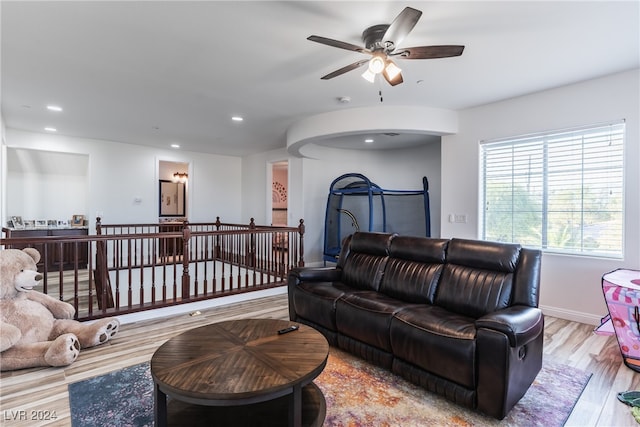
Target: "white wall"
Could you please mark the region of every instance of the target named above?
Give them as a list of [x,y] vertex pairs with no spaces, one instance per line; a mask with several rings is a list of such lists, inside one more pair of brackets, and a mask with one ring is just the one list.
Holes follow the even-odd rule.
[[4,182],[6,182],[6,172],[7,168],[6,157],[6,127],[4,123],[4,118],[0,112],[0,221],[2,221],[1,226],[4,226],[6,223],[5,218],[7,218],[6,207],[6,193],[5,189]]
[[[82,195],[86,212],[76,212],[76,206],[67,215],[85,214],[90,221],[91,230],[95,225],[95,216],[101,212],[104,223],[153,223],[158,221],[158,164],[160,160],[190,163],[188,207],[189,220],[193,222],[214,221],[217,215],[225,222],[237,222],[241,220],[241,197],[242,161],[239,157],[224,156],[168,150],[164,151],[148,147],[107,141],[27,132],[8,128],[6,132],[6,149],[26,149],[87,155],[89,159],[86,193]],[[68,192],[56,205],[55,198],[50,209],[60,215],[64,214],[65,204],[73,204],[68,201],[74,187],[59,183],[59,192]],[[30,195],[25,194],[21,203],[14,195],[10,196],[13,204],[23,203],[21,209],[26,209]],[[6,205],[7,215],[24,215],[14,206]],[[7,179],[3,172],[1,186],[4,193],[7,188]]]
[[543,256],[540,304],[547,314],[594,324],[607,313],[601,288],[601,278],[604,273],[617,268],[640,269],[640,131],[639,127],[640,113],[640,72],[635,70],[618,74],[474,108],[459,112],[459,134],[442,137],[442,216],[451,213],[467,213],[470,220],[465,224],[442,222],[442,237],[478,238],[479,141],[584,125],[601,123],[613,120],[626,119],[625,174],[625,258],[620,261],[548,254]]
[[82,154],[63,153],[48,151],[12,148],[7,151],[6,196],[8,209],[7,216],[20,216],[25,220],[71,220],[72,215],[87,213],[88,190],[87,186],[88,176],[89,156]]
[[[245,156],[242,160],[243,179],[242,182],[242,213],[243,223],[248,223],[250,218],[254,218],[256,224],[268,224],[268,217],[271,205],[271,191],[270,170],[267,166],[271,163],[285,160],[289,160],[289,170],[296,163],[295,159],[290,159],[285,148],[253,155]],[[300,215],[300,211],[292,208],[292,200],[296,200],[299,193],[293,193],[289,185],[288,225],[298,225],[299,216],[293,216],[292,209],[296,215]],[[291,184],[291,173],[289,173],[289,181]]]
[[[439,236],[440,222],[440,144],[434,143],[423,147],[400,150],[372,150],[364,151],[344,150],[317,146],[312,149],[313,158],[289,158],[289,226],[297,226],[299,218],[304,219],[306,232],[304,241],[306,265],[322,265],[325,211],[330,184],[336,178],[345,173],[361,173],[383,188],[398,190],[422,190],[422,176],[428,177],[430,188],[432,235]],[[278,150],[267,153],[246,157],[243,161],[244,178],[243,183],[243,215],[258,211],[266,202],[266,195],[270,193],[270,188],[266,188],[264,183],[267,175],[266,168],[267,163],[287,157],[286,150]]]

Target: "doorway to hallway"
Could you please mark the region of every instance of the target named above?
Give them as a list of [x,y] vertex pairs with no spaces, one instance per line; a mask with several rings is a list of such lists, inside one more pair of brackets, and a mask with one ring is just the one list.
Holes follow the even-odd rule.
[[271,164],[271,224],[274,226],[288,226],[288,161],[280,161]]

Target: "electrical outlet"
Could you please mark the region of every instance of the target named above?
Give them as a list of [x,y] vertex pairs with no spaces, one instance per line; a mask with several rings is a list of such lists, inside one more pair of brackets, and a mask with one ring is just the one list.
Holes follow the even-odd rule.
[[455,214],[454,218],[454,222],[457,223],[467,223],[467,215],[465,214]]

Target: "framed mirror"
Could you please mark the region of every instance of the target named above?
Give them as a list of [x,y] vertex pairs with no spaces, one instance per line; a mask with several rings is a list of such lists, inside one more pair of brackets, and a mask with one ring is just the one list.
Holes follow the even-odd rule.
[[185,183],[166,180],[159,180],[159,217],[181,217],[185,216],[185,198]]

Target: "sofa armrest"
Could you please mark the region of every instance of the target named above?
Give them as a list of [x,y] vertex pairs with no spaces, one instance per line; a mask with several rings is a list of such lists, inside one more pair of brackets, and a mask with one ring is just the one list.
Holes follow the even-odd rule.
[[298,321],[298,315],[295,307],[294,296],[297,286],[301,283],[322,283],[339,281],[342,276],[342,269],[333,267],[296,267],[289,270],[287,281],[289,310],[290,320],[294,321]]
[[288,284],[296,284],[302,282],[330,282],[339,281],[343,271],[334,267],[296,267],[289,271],[288,278]]
[[516,305],[488,314],[477,319],[475,323],[477,328],[484,328],[494,330],[505,334],[508,338],[511,347],[519,347],[526,344],[537,337],[543,331],[544,325],[544,321],[542,311],[538,308],[520,305]]

